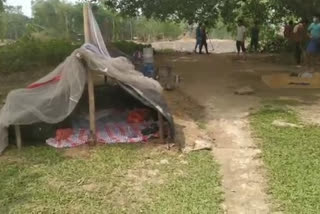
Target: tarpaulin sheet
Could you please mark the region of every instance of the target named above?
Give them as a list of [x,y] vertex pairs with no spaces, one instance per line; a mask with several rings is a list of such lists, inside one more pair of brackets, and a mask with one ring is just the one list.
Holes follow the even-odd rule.
[[0,111],[0,153],[8,146],[8,127],[11,125],[28,125],[40,122],[52,124],[61,122],[67,118],[74,110],[83,94],[87,79],[86,73],[88,68],[93,71],[102,73],[111,78],[129,93],[146,105],[161,112],[169,123],[170,129],[170,136],[174,138],[174,125],[173,120],[166,103],[162,95],[162,88],[158,82],[150,78],[145,77],[139,72],[134,70],[134,65],[127,59],[123,57],[112,58],[107,49],[104,42],[99,28],[90,8],[88,6],[89,31],[91,40],[91,44],[84,44],[81,48],[76,50],[61,64],[53,71],[33,84],[32,85],[36,87],[14,90],[8,94],[4,107]]

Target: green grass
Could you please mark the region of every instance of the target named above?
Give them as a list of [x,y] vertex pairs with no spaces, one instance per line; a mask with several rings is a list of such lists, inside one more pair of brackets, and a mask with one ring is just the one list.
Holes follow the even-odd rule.
[[160,49],[162,50],[157,50],[157,54],[165,54],[163,55],[169,54],[173,54],[177,52],[176,50],[172,49]]
[[199,128],[203,130],[206,130],[207,128],[207,122],[205,121],[200,121],[202,120],[196,122],[196,123],[198,127]]
[[55,66],[64,61],[75,49],[79,48],[80,44],[72,44],[71,42],[63,40],[55,40],[42,41],[37,39],[33,39],[23,38],[11,44],[4,46],[0,47],[0,73],[3,72],[10,73],[15,72],[30,71],[39,69],[48,66]]
[[188,155],[183,155],[150,146],[128,145],[112,146],[99,147],[86,152],[85,157],[70,158],[60,151],[43,146],[37,147],[27,147],[20,153],[13,149],[9,150],[4,156],[0,157],[0,213],[140,213],[221,213],[220,204],[222,200],[222,194],[220,188],[220,179],[218,175],[218,168],[209,152],[195,152]]
[[272,104],[265,107],[259,112],[252,117],[251,123],[255,132],[262,142],[263,159],[267,168],[269,177],[269,190],[275,202],[276,209],[292,214],[299,213],[320,213],[320,205],[319,201],[320,197],[320,127],[304,124],[304,128],[281,128],[271,125],[273,121],[279,119],[298,124],[303,124],[299,119],[294,111],[290,110],[286,107]]
[[137,51],[143,51],[144,48],[148,47],[148,45],[140,44],[134,42],[128,41],[115,41],[117,42],[113,42],[113,45],[123,52],[131,56]]

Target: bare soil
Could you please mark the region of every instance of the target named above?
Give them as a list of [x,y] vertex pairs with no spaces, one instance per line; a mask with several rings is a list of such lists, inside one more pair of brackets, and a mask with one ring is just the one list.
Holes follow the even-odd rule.
[[[252,136],[248,116],[257,110],[264,100],[287,100],[292,101],[299,100],[304,109],[309,109],[302,112],[310,116],[310,111],[319,110],[315,104],[312,108],[305,104],[316,103],[319,99],[318,95],[320,90],[312,89],[271,89],[263,83],[261,79],[262,75],[296,71],[295,67],[284,62],[280,56],[274,55],[250,55],[246,61],[239,60],[232,54],[215,54],[207,55],[185,54],[178,54],[169,56],[158,56],[157,63],[171,65],[174,69],[183,79],[180,89],[173,92],[167,92],[167,99],[174,113],[178,129],[178,137],[183,136],[187,147],[199,139],[210,139],[214,141],[213,152],[214,157],[219,163],[221,167],[222,182],[225,193],[225,200],[223,207],[226,213],[235,213],[256,214],[273,212],[270,199],[267,193],[267,181],[261,157],[261,151]],[[255,90],[253,95],[240,96],[234,93],[238,88],[249,86]]]
[[[173,50],[183,52],[193,52],[195,47],[195,39],[187,38],[183,38],[183,39],[176,41],[172,42],[170,41],[166,41],[156,42],[152,43],[152,45],[155,49],[160,50]],[[230,40],[221,40],[213,39],[207,41],[208,45],[208,48],[209,52],[222,53],[234,52],[236,49],[235,44],[234,46],[234,41]]]

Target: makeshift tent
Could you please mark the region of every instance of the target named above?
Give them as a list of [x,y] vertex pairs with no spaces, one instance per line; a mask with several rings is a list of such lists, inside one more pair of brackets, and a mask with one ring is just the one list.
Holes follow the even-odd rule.
[[[89,90],[91,81],[90,72],[100,73],[106,76],[143,104],[157,111],[165,118],[169,125],[170,137],[174,138],[174,122],[167,105],[162,95],[162,88],[158,82],[150,78],[145,77],[139,72],[135,70],[133,64],[126,58],[122,57],[112,58],[107,50],[100,31],[90,7],[86,6],[85,11],[85,30],[87,37],[86,41],[91,43],[86,43],[80,48],[76,50],[61,64],[53,71],[27,88],[15,90],[8,94],[5,104],[0,112],[0,154],[8,145],[8,127],[12,125],[28,125],[43,122],[50,124],[55,124],[63,121],[73,112],[83,94],[87,81]],[[19,135],[19,128],[15,129]],[[92,95],[92,91],[88,95]]]

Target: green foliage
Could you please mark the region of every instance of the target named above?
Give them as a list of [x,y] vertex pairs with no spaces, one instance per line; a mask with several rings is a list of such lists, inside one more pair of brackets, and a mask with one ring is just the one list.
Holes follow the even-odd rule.
[[222,39],[233,39],[233,35],[232,34],[228,29],[227,25],[225,25],[221,19],[217,22],[216,27],[209,29],[208,36],[209,34],[209,38]]
[[[273,197],[276,209],[289,214],[312,213],[320,213],[320,208],[318,200],[320,197],[320,183],[319,179],[320,175],[320,145],[319,141],[320,135],[320,131],[319,126],[305,125],[299,120],[296,113],[282,106],[271,104],[261,109],[258,113],[254,115],[251,122],[253,129],[257,135],[262,141],[262,156],[268,171],[270,191]],[[292,123],[304,125],[303,128],[281,128],[273,126],[272,121],[280,119]]]
[[300,17],[310,17],[315,13],[320,11],[320,2],[312,0],[300,1],[302,0],[220,0],[206,0],[202,1],[194,0],[161,0],[157,1],[151,0],[138,0],[134,1],[128,0],[101,0],[109,7],[115,9],[123,14],[133,16],[138,16],[142,14],[148,18],[152,17],[163,20],[187,21],[189,24],[199,22],[208,22],[209,25],[214,25],[218,20],[220,14],[228,25],[235,22],[239,18],[251,20],[256,20],[262,23],[271,23],[275,24],[280,21],[285,17],[289,15],[294,15]]
[[222,198],[217,164],[213,161],[211,152],[199,152],[181,156],[175,153],[166,152],[161,149],[137,145],[119,145],[117,146],[105,146],[87,150],[84,148],[67,152],[74,155],[72,157],[64,155],[64,150],[59,151],[45,146],[33,147],[26,147],[20,152],[9,150],[5,155],[0,157],[0,213],[121,213],[220,213],[220,205]]
[[313,16],[313,15],[318,14],[320,13],[320,1],[308,0],[300,1],[302,0],[270,0],[270,6],[271,4],[278,14],[284,16],[285,14],[289,14],[293,15],[297,17],[308,18],[310,21]]
[[162,20],[185,21],[190,24],[200,22],[207,22],[208,25],[214,25],[217,20],[219,16],[219,11],[218,6],[221,0],[204,0],[200,1],[196,0],[161,0],[157,1],[151,0],[138,0],[134,1],[130,0],[103,0],[108,7],[115,9],[121,12],[122,14],[132,16],[139,16],[141,13],[148,18],[154,17],[154,18]]
[[[127,40],[131,40],[135,37],[143,41],[150,41],[160,39],[175,39],[182,34],[184,28],[183,24],[178,24],[171,22],[162,22],[154,20],[148,20],[142,17],[134,18],[129,18],[121,15],[108,9],[102,4],[93,4],[92,6],[93,12],[102,32],[104,39],[110,41]],[[37,0],[33,6],[34,15],[33,26],[34,32],[41,32],[54,38],[78,39],[83,33],[83,23],[82,4],[73,4],[58,0]]]
[[293,46],[294,47],[293,43],[283,37],[284,36],[275,35],[275,36],[268,38],[263,39],[260,44],[262,53],[263,52],[272,53],[279,53],[292,51]]
[[6,6],[5,9],[5,13],[4,11],[1,15],[1,23],[0,38],[4,39],[4,38],[13,40],[17,40],[25,34],[27,25],[30,21],[28,17],[27,17],[22,14],[21,7]]
[[78,4],[74,5],[65,1],[55,0],[36,0],[33,4],[33,14],[34,18],[33,20],[33,24],[39,27],[39,30],[44,31],[51,35],[52,37],[57,38],[68,38],[66,39],[74,38],[78,34],[83,32],[83,25],[82,4]]
[[41,66],[54,66],[63,61],[66,57],[70,55],[73,50],[79,47],[79,45],[75,45],[67,41],[63,40],[54,40],[44,41],[33,39],[24,38],[14,43],[1,47],[0,48],[0,59],[1,57],[0,66],[0,72],[5,72],[26,71],[31,69],[35,69]]
[[4,3],[7,1],[5,0],[0,0],[0,13],[4,11]]
[[264,0],[248,0],[244,1],[232,0],[228,0],[221,4],[220,8],[223,19],[227,25],[229,25],[233,26],[237,24],[237,20],[242,19],[247,25],[251,25],[256,21],[260,22],[261,23],[265,23],[267,22],[269,18],[270,12],[268,8],[268,1]]
[[185,29],[185,24],[181,23],[179,24],[171,22],[161,22],[154,19],[147,19],[142,17],[140,18],[135,19],[134,24],[134,35],[139,38],[138,39],[142,41],[146,41],[150,42],[156,40],[163,40],[172,39],[172,40],[176,39],[181,35],[182,35]]
[[131,56],[137,51],[142,51],[143,49],[144,48],[148,46],[149,45],[140,44],[134,43],[136,42],[124,41],[116,41],[118,42],[113,42],[114,47],[115,46],[121,51],[125,53],[130,56]]

